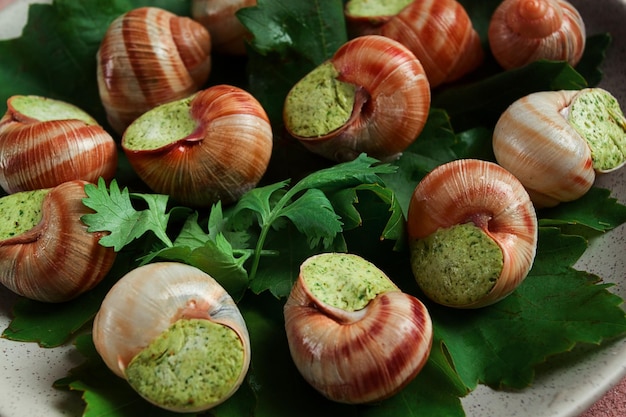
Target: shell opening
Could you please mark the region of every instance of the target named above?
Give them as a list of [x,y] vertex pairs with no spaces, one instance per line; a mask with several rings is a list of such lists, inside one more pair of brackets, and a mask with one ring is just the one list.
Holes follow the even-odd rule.
[[298,82],[291,90],[287,96],[285,104],[285,121],[287,129],[295,136],[306,138],[313,138],[323,136],[340,128],[350,119],[355,104],[356,86],[338,80],[339,73],[330,61],[317,67]]
[[182,319],[177,321],[131,360],[126,370],[126,376],[130,385],[141,395],[149,401],[164,408],[175,411],[196,411],[205,410],[222,402],[230,396],[238,386],[240,374],[245,371],[244,362],[244,347],[237,333],[228,327],[201,319]]
[[411,267],[418,284],[427,296],[439,304],[456,307],[461,307],[476,303],[493,289],[503,270],[504,264],[504,256],[501,248],[483,229],[471,223],[467,223],[439,229],[425,238],[411,242]]

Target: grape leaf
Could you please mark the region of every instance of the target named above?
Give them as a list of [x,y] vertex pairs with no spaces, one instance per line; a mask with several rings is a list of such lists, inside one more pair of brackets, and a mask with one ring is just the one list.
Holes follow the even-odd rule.
[[603,340],[626,335],[626,315],[620,307],[622,300],[607,290],[609,286],[596,284],[598,278],[587,273],[575,270],[570,267],[586,249],[586,241],[582,237],[563,235],[555,228],[541,228],[538,255],[528,277],[514,293],[495,305],[474,311],[455,311],[451,309],[433,308],[432,313],[439,333],[448,348],[456,369],[468,387],[474,388],[478,382],[497,388],[507,387],[524,388],[532,382],[536,366],[546,361],[548,357],[571,350],[577,343],[600,344]]
[[626,206],[619,204],[616,199],[610,197],[611,191],[609,190],[597,187],[592,187],[587,193],[580,198],[572,202],[562,203],[553,208],[546,209],[542,209],[539,221],[540,225],[544,226],[557,225],[581,225],[599,232],[605,232],[618,226],[626,221]]
[[339,47],[348,40],[343,13],[343,2],[339,0],[296,2],[282,2],[267,0],[259,0],[256,6],[243,9],[237,12],[238,18],[252,35],[248,54],[249,86],[252,93],[262,104],[274,126],[279,126],[282,122],[282,106],[287,93],[296,82],[315,67],[332,56]]

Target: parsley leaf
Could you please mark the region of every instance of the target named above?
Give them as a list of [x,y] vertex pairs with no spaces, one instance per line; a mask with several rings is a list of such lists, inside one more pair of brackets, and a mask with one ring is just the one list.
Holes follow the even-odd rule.
[[143,199],[148,205],[148,209],[138,211],[132,205],[128,188],[120,189],[115,179],[111,181],[109,191],[104,181],[101,177],[97,186],[89,183],[84,187],[88,198],[83,199],[83,204],[97,212],[82,216],[81,220],[88,225],[88,232],[111,232],[106,236],[102,237],[100,242],[103,246],[112,247],[118,252],[124,247],[150,230],[168,247],[174,246],[166,233],[169,215],[166,211],[167,202],[169,198],[167,195],[137,194],[132,195]]

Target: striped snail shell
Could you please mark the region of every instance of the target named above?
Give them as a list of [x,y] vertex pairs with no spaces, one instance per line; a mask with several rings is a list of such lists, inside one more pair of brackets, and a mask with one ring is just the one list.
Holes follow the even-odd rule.
[[117,149],[113,138],[86,112],[69,103],[44,97],[15,95],[7,100],[7,111],[0,121],[0,186],[8,193],[54,187],[68,181],[80,179],[89,182],[96,182],[100,176],[109,181],[113,176],[117,167]]
[[215,407],[228,399],[239,389],[248,371],[251,356],[249,334],[243,317],[233,299],[215,279],[195,267],[173,262],[158,262],[138,267],[125,275],[109,290],[93,322],[93,339],[95,348],[111,371],[128,382],[144,399],[162,408],[177,412],[199,412]]
[[495,58],[502,67],[506,69],[516,68],[541,59],[566,61],[574,66],[579,62],[585,49],[586,37],[585,25],[581,16],[575,7],[565,0],[506,0],[501,3],[492,16],[488,31],[488,39],[491,50]]
[[74,298],[91,289],[103,279],[112,267],[117,254],[112,249],[98,244],[103,233],[92,233],[87,231],[87,227],[81,220],[81,216],[93,212],[82,204],[82,199],[87,197],[84,191],[85,181],[77,180],[61,184],[51,189],[24,191],[0,198],[0,282],[14,292],[30,299],[46,302],[63,302]]
[[435,1],[412,1],[377,29],[375,33],[391,38],[405,45],[421,61],[432,89],[444,83],[455,81],[476,68],[483,62],[484,53],[480,39],[465,8],[457,0],[439,0]]
[[503,113],[496,124],[493,135],[493,150],[498,163],[515,175],[527,189],[537,208],[555,206],[561,202],[572,201],[584,195],[592,186],[598,174],[612,171],[621,167],[626,163],[626,120],[618,102],[609,92],[600,88],[588,88],[580,90],[544,91],[530,94],[515,101]]
[[299,275],[284,307],[285,326],[291,356],[298,370],[310,385],[330,400],[352,404],[376,402],[396,394],[418,374],[427,360],[431,349],[433,333],[431,319],[425,306],[416,298],[400,291],[384,273],[369,262],[357,255],[338,253],[326,253],[310,257],[301,266]]
[[536,212],[528,194],[518,179],[499,165],[491,162],[471,159],[463,159],[440,165],[421,180],[412,194],[407,215],[407,227],[411,252],[411,265],[418,284],[427,296],[437,303],[458,308],[477,308],[495,303],[510,294],[526,277],[532,266],[536,252],[538,233]]
[[131,165],[140,178],[155,192],[167,194],[179,202],[187,205],[207,207],[221,199],[223,204],[233,203],[259,182],[268,167],[273,147],[273,134],[267,115],[260,103],[249,93],[237,87],[226,85],[216,85],[200,91],[188,97],[158,106],[145,113],[129,126],[122,137],[122,147]]
[[97,53],[97,75],[99,94],[110,124],[114,130],[121,134],[132,121],[144,112],[157,105],[188,96],[198,90],[207,81],[211,67],[211,51],[210,34],[201,24],[187,17],[181,17],[162,9],[153,7],[142,7],[130,11],[116,18],[107,29]]
[[331,59],[316,68],[297,83],[288,94],[285,101],[283,116],[288,132],[312,152],[338,162],[352,160],[364,152],[375,158],[386,160],[397,158],[420,134],[427,120],[430,104],[430,88],[424,69],[414,54],[401,44],[389,38],[376,35],[366,35],[349,41],[339,48]]

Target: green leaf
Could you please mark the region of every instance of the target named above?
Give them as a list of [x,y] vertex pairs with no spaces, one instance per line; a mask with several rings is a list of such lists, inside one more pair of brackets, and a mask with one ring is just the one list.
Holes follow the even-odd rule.
[[233,249],[229,242],[220,234],[215,237],[215,240],[207,240],[203,245],[192,248],[187,246],[180,246],[178,245],[152,253],[149,259],[144,259],[144,264],[155,258],[159,258],[165,260],[181,262],[195,267],[205,272],[218,281],[235,300],[240,300],[248,286],[248,274],[243,265],[251,254],[251,251],[242,256],[235,256]]
[[329,168],[320,170],[310,174],[297,183],[290,191],[293,194],[306,189],[317,188],[325,191],[329,191],[363,184],[384,183],[379,175],[386,174],[390,174],[396,171],[396,168],[389,164],[381,164],[375,159],[361,153],[355,160],[339,164]]
[[264,256],[261,260],[255,275],[250,281],[250,290],[257,294],[268,291],[277,298],[282,298],[288,295],[294,282],[297,278],[300,266],[304,260],[311,256],[324,251],[346,252],[347,248],[342,234],[337,235],[331,246],[325,249],[320,246],[311,247],[308,241],[293,225],[288,223],[285,227],[278,229],[273,229],[268,233],[264,246],[275,254],[274,256]]
[[333,206],[323,192],[317,189],[309,189],[300,197],[291,204],[283,209],[280,215],[289,218],[299,231],[307,236],[310,247],[316,247],[321,240],[325,248],[330,247],[336,237],[342,230],[342,224],[339,217],[335,212]]
[[572,350],[577,344],[600,344],[603,340],[626,335],[626,315],[620,307],[622,300],[607,290],[609,286],[595,284],[598,278],[586,273],[574,270],[570,266],[586,248],[586,241],[579,237],[562,235],[555,229],[541,229],[538,256],[530,274],[518,289],[511,295],[495,305],[474,311],[455,311],[451,309],[435,308],[431,310],[440,335],[448,348],[456,369],[469,388],[473,388],[480,382],[496,388],[508,387],[523,388],[532,383],[536,366],[544,362],[551,356]]
[[542,210],[539,222],[541,226],[560,225],[574,225],[583,226],[599,232],[605,232],[618,226],[626,221],[626,206],[618,203],[617,199],[610,197],[611,191],[597,187],[592,187],[587,193],[580,198],[574,201],[560,204],[556,207]]
[[249,85],[251,93],[261,102],[274,126],[280,126],[282,122],[282,107],[285,97],[292,86],[311,70],[332,56],[339,47],[348,40],[343,13],[343,2],[339,0],[296,2],[291,1],[259,0],[256,6],[243,9],[236,13],[239,19],[252,35],[248,56]]
[[95,213],[83,215],[81,219],[88,227],[88,232],[109,232],[111,233],[101,238],[100,242],[103,246],[114,247],[114,251],[119,251],[134,240],[151,231],[164,243],[169,247],[173,245],[166,233],[167,224],[169,219],[169,214],[165,212],[169,197],[165,195],[134,194],[134,196],[141,198],[148,203],[149,209],[138,211],[133,207],[128,189],[120,190],[115,179],[111,181],[109,190],[107,190],[104,180],[100,178],[97,186],[89,183],[84,187],[88,198],[83,199],[83,204],[95,211]]

